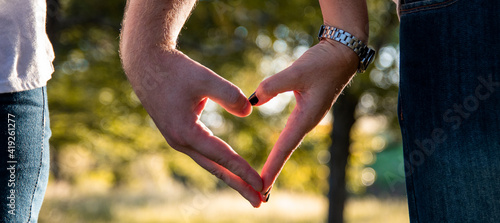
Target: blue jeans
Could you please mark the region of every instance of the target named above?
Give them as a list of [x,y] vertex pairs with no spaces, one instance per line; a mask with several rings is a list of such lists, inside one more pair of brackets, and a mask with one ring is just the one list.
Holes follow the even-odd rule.
[[49,125],[49,120],[46,91],[45,87],[35,89],[21,92],[0,94],[0,147],[1,151],[0,160],[0,222],[37,222],[38,215],[41,207],[48,180],[49,166],[49,147],[48,143],[51,133]]
[[403,140],[407,194],[411,222],[500,222],[500,2],[481,0],[474,1],[454,0],[401,0],[400,47],[401,51],[399,104],[398,111]]

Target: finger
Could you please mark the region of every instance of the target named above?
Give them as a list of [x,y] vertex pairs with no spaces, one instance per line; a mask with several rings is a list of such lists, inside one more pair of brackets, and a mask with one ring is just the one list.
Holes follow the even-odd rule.
[[[293,152],[299,145],[307,133],[317,125],[323,116],[322,111],[323,108],[316,105],[302,106],[297,105],[296,107],[288,119],[287,123],[280,135],[269,156],[262,170],[263,190],[260,192],[267,192],[272,186],[280,173],[286,162],[289,159]],[[302,100],[299,96],[296,100]]]
[[248,101],[246,97],[240,89],[236,86],[230,82],[224,79],[217,75],[216,77],[211,79],[206,89],[207,96],[215,102],[222,106],[225,110],[234,115],[239,117],[243,117],[247,116],[251,113],[252,109],[251,105]]
[[292,65],[284,70],[262,81],[257,88],[255,92],[249,99],[252,105],[259,106],[267,102],[274,97],[280,93],[287,92],[285,91],[299,90],[300,82],[300,73],[296,66]]
[[185,141],[190,142],[190,147],[200,154],[221,166],[238,176],[250,185],[257,191],[262,190],[262,180],[259,174],[249,165],[247,161],[240,156],[225,142],[217,137],[212,135],[201,122],[198,121],[197,125],[188,133],[186,133]]
[[295,118],[296,114],[292,113],[287,124],[285,128],[280,135],[277,141],[267,159],[263,167],[262,171],[263,189],[261,192],[268,192],[268,190],[274,183],[286,162],[289,158],[293,152],[298,146],[304,137],[305,133],[298,128],[294,128],[288,127],[293,125],[293,121],[290,120]]
[[261,196],[259,192],[240,178],[223,167],[209,159],[205,157],[199,153],[191,149],[186,149],[185,153],[193,159],[199,165],[218,178],[222,180],[229,186],[237,191],[256,208],[260,206],[262,202]]

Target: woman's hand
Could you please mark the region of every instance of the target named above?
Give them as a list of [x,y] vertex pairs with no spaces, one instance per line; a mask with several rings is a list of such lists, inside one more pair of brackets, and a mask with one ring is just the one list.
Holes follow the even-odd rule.
[[339,43],[332,40],[322,40],[320,43],[314,46],[307,51],[289,67],[282,71],[264,80],[258,87],[254,95],[250,98],[250,102],[256,106],[262,105],[280,93],[288,91],[293,91],[296,99],[296,106],[289,117],[285,127],[281,133],[268,158],[262,170],[263,188],[262,193],[267,197],[270,189],[274,183],[285,163],[300,143],[306,134],[314,128],[328,112],[334,102],[347,84],[354,75],[359,63],[359,57],[349,48]]

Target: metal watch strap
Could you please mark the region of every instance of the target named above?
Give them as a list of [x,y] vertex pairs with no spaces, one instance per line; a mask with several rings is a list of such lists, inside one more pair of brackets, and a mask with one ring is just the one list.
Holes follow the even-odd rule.
[[361,41],[355,37],[351,34],[343,30],[332,26],[322,25],[319,32],[318,37],[319,41],[323,38],[328,38],[339,42],[345,45],[353,50],[357,54],[360,59],[360,61],[357,72],[362,74],[373,60],[376,51],[368,47]]

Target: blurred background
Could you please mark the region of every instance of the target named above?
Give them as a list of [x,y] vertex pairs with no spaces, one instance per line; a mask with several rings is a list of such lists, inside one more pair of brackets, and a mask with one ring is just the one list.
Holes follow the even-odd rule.
[[[399,73],[398,21],[394,3],[390,0],[368,0],[370,19],[370,45],[379,51],[375,61],[366,73],[357,75],[328,115],[305,139],[284,168],[273,190],[270,202],[255,209],[237,193],[200,167],[188,157],[170,148],[161,135],[133,92],[122,70],[118,53],[119,35],[125,0],[48,0],[48,20],[47,29],[56,53],[55,72],[48,86],[50,114],[53,134],[51,141],[51,173],[45,201],[40,214],[40,222],[324,222],[408,222],[401,140],[396,114]],[[316,37],[322,18],[318,2],[307,0],[199,0],[179,39],[179,49],[191,57],[240,87],[246,95],[250,95],[262,80],[282,70],[318,41]],[[209,101],[201,119],[213,132],[227,142],[259,172],[295,104],[293,93],[283,93],[262,107],[255,108],[250,117],[238,118],[230,115],[215,103]]]

